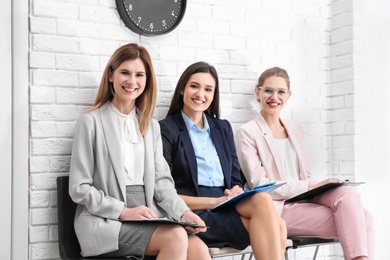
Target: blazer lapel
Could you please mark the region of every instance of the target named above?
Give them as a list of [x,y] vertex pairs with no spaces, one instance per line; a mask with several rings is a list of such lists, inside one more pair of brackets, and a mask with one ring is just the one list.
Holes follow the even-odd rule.
[[178,113],[174,115],[174,119],[179,128],[180,134],[180,139],[182,143],[184,150],[185,154],[187,158],[192,178],[196,188],[197,186],[198,188],[198,179],[197,164],[196,157],[192,143],[187,129],[183,118],[182,117],[181,113]]
[[283,162],[278,151],[278,148],[275,142],[274,142],[272,133],[267,124],[260,112],[255,118],[256,122],[261,130],[261,131],[266,142],[273,157],[274,158],[280,180],[285,179],[284,173],[282,171],[283,167],[282,166]]
[[110,157],[106,159],[110,159],[116,175],[122,194],[123,198],[126,199],[125,183],[124,178],[122,173],[124,168],[122,159],[123,157],[120,147],[121,147],[120,141],[118,135],[116,131],[112,113],[109,102],[107,102],[99,108],[102,125]]
[[224,151],[224,149],[223,144],[227,141],[222,139],[221,134],[219,130],[216,126],[213,120],[207,115],[206,116],[210,129],[211,137],[215,146],[220,162],[222,170],[223,176],[224,174],[224,179],[226,186],[227,187],[231,187],[231,173],[227,168],[228,163],[227,160],[226,155],[226,151]]

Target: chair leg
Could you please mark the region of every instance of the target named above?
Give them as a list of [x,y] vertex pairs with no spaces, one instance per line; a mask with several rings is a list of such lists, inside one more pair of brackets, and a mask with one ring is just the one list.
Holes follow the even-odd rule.
[[288,251],[286,248],[285,255],[285,260],[289,260]]
[[317,245],[315,251],[313,258],[313,260],[315,260],[317,256],[319,248],[319,245]]

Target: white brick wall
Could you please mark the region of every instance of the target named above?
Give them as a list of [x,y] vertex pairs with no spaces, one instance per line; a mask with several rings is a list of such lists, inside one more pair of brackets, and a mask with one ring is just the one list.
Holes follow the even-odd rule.
[[[357,88],[359,81],[355,73],[354,33],[353,6],[351,0],[282,0],[253,0],[237,1],[215,0],[188,0],[186,15],[178,28],[169,34],[157,37],[140,37],[125,27],[119,18],[114,1],[92,0],[86,1],[30,0],[30,103],[31,107],[30,210],[30,260],[59,259],[57,240],[56,177],[68,174],[73,133],[76,120],[82,111],[93,102],[102,71],[109,57],[115,49],[123,43],[136,42],[148,48],[153,59],[159,86],[159,91],[156,117],[160,119],[165,115],[176,81],[184,69],[193,62],[203,60],[215,65],[220,77],[222,97],[222,117],[229,119],[235,129],[253,117],[259,109],[253,94],[253,89],[258,76],[266,68],[277,65],[286,68],[290,73],[293,95],[284,112],[285,118],[299,121],[305,128],[312,172],[323,178],[332,173],[353,177],[357,163],[354,148],[362,145],[360,134],[356,136],[356,125],[362,120],[355,111],[356,99],[360,97]],[[290,259],[306,259],[311,249],[290,252]],[[333,255],[332,247],[322,250],[324,255]]]

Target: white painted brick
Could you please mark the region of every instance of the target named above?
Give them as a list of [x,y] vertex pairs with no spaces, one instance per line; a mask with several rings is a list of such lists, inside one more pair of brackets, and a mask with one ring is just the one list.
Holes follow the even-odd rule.
[[51,68],[55,67],[55,55],[52,53],[45,53],[39,52],[41,53],[34,52],[30,52],[30,68]]
[[332,139],[332,148],[335,149],[347,149],[351,148],[351,150],[354,146],[354,140],[355,140],[353,136],[333,136]]
[[248,39],[247,40],[247,48],[245,48],[249,51],[257,51],[261,50],[261,54],[268,53],[276,53],[277,51],[277,43],[279,42],[273,39],[264,39],[250,38]]
[[[246,10],[246,22],[256,25],[260,27],[262,25],[271,25],[278,24],[279,13],[271,11],[265,11],[261,9],[257,8],[251,8],[253,9]],[[255,34],[252,36],[259,37],[259,35],[255,35]],[[280,25],[284,25],[282,22]]]
[[243,51],[231,51],[230,54],[230,62],[234,64],[240,65],[253,64],[259,66],[260,66],[261,61],[261,57],[260,53],[252,51],[251,52]]
[[43,207],[47,207],[50,205],[49,196],[49,192],[47,191],[31,191],[30,194],[30,206],[33,208]]
[[206,19],[201,19],[203,20],[197,20],[196,24],[197,26],[197,30],[199,33],[216,34],[220,34],[225,35],[230,33],[230,23],[227,21],[222,21]]
[[49,168],[50,172],[69,172],[70,164],[71,157],[68,155],[64,156],[51,156],[49,162]]
[[60,122],[56,123],[56,136],[59,137],[66,137],[73,138],[74,134],[75,126],[76,125],[75,122]]
[[34,16],[52,17],[57,18],[61,18],[76,19],[78,18],[79,8],[77,4],[68,3],[60,1],[52,1],[38,0],[34,0],[33,3],[33,7],[32,11]]
[[58,103],[69,104],[70,102],[73,104],[92,104],[95,99],[96,93],[96,89],[90,89],[86,88],[80,89],[62,88],[58,88],[56,91],[56,99]]
[[218,69],[218,74],[220,79],[243,79],[242,75],[245,75],[245,68],[244,68],[241,66],[219,66]]
[[53,52],[58,53],[77,52],[79,48],[79,46],[77,38],[73,37],[66,37],[54,35],[45,35],[35,34],[33,35],[32,36],[32,46],[33,50],[40,51]]
[[60,54],[56,56],[56,65],[57,69],[62,70],[88,71],[98,71],[99,69],[99,59],[97,56],[81,55]]
[[337,82],[352,81],[354,78],[354,68],[352,67],[346,67],[348,68],[344,68],[332,70],[331,74],[331,78],[332,82]]
[[57,209],[53,208],[37,208],[35,209],[31,209],[31,213],[32,217],[31,216],[32,224],[32,225],[36,225],[47,224],[57,223]]
[[196,61],[205,61],[211,63],[211,65],[218,64],[224,64],[229,63],[230,59],[230,57],[229,52],[225,51],[218,50],[212,49],[205,49],[201,48],[203,49],[198,49],[196,52]]
[[160,47],[159,55],[159,59],[163,61],[183,61],[188,63],[189,66],[190,62],[195,60],[196,53],[193,48],[187,47],[178,48],[177,46],[169,45],[170,46],[164,45]]
[[312,2],[300,1],[292,1],[292,13],[299,15],[311,17],[311,16],[318,17],[320,13],[320,5],[316,3]]
[[[31,181],[30,186],[31,184],[31,190],[51,190],[56,188],[56,180],[58,176],[59,175],[53,174],[40,174],[36,173],[38,174],[32,174],[31,177]],[[36,224],[44,224],[42,223],[33,223]]]
[[352,149],[333,149],[331,152],[331,159],[333,160],[342,162],[343,161],[353,161],[354,159],[354,150]]
[[72,146],[73,140],[57,139],[36,139],[31,142],[31,150],[33,154],[44,155],[55,155],[70,154]]
[[55,88],[49,87],[39,87],[31,86],[30,89],[30,102],[34,104],[35,103],[47,103],[51,104],[55,102]]
[[58,226],[56,225],[52,226],[49,226],[49,241],[58,241]]
[[37,105],[33,105],[31,108],[31,119],[34,121],[49,121],[54,120],[54,121],[58,120],[65,121],[73,121],[76,119],[76,115],[81,114],[79,113],[85,109],[82,107],[78,107],[70,105],[59,105],[55,106]]
[[305,55],[306,49],[304,45],[300,43],[292,41],[279,41],[277,44],[277,49],[279,53],[296,55],[300,57],[302,57],[302,55]]
[[245,22],[237,22],[231,24],[231,35],[236,37],[239,36],[244,37],[248,37],[259,38],[259,37],[261,34],[261,29],[258,24],[253,24]]
[[[114,1],[110,0],[90,0],[88,1],[92,3],[91,4],[95,5],[99,4],[101,6],[116,8],[116,5]],[[79,0],[75,0],[73,1],[77,1]]]
[[94,22],[87,21],[71,20],[58,20],[57,23],[57,33],[60,35],[75,37],[89,37],[96,38],[100,36],[99,33],[99,24],[98,24]]
[[35,244],[31,244],[31,258],[32,260],[45,259],[59,259],[58,244],[56,243],[33,243]]
[[56,32],[56,21],[55,19],[39,17],[30,17],[30,32],[36,34],[55,34]]
[[337,15],[345,13],[349,13],[349,12],[353,11],[353,1],[345,0],[341,0],[337,1],[332,1],[332,8],[333,16],[337,16]]
[[352,55],[348,54],[349,55],[344,55],[332,57],[330,59],[330,66],[335,69],[345,68],[348,67],[352,67],[354,62],[353,57]]
[[[176,76],[176,62],[169,62],[159,61],[155,61],[153,65],[156,76],[164,75],[165,76]],[[187,66],[191,64],[186,63],[186,67]]]
[[[96,30],[98,31],[94,31],[92,37],[95,38],[99,37],[103,39],[108,39],[116,41],[124,41],[124,43],[133,42],[138,42],[139,36],[123,25],[122,24],[117,26],[112,24],[98,24],[96,28],[92,28],[92,30]],[[88,30],[89,25],[87,23],[85,26],[85,30]]]
[[49,158],[46,156],[31,156],[30,159],[30,173],[41,172],[47,172],[49,169]]
[[220,49],[223,50],[245,50],[245,39],[244,39],[241,37],[221,36],[215,36],[214,39],[214,48]]
[[293,1],[277,0],[265,0],[263,1],[262,2],[262,8],[267,11],[274,11],[284,13],[289,13],[291,12],[292,4]]
[[354,22],[353,12],[346,12],[348,13],[344,13],[337,15],[336,14],[333,18],[332,16],[332,25],[333,29],[337,29],[347,27],[347,28],[355,25]]
[[[101,78],[103,73],[101,72],[80,72],[79,75],[79,87],[95,87],[95,92],[96,92],[98,87],[100,84]],[[100,65],[100,62],[99,63]]]
[[333,30],[331,38],[332,43],[336,43],[346,41],[350,41],[354,39],[354,36],[353,29],[350,25],[350,27],[345,27],[345,26],[341,28],[336,30]]
[[53,122],[35,122],[31,124],[31,136],[32,138],[47,137],[52,137],[56,136],[56,132],[55,123]]
[[29,232],[29,239],[31,243],[44,242],[48,241],[49,237],[48,230],[49,229],[48,226],[31,226]]
[[244,21],[245,19],[246,10],[245,7],[241,6],[237,6],[237,5],[233,8],[230,6],[216,6],[216,5],[212,7],[212,15],[213,19],[218,20],[224,21],[228,21],[232,23],[237,22]]
[[294,41],[298,42],[319,43],[321,42],[320,39],[321,32],[317,30],[312,30],[296,28],[292,28],[294,29],[291,29],[291,39]]
[[340,95],[349,94],[353,93],[354,89],[354,87],[353,82],[350,81],[346,82],[336,82],[331,84],[333,85],[329,86],[329,95]]
[[[251,99],[255,100],[255,87],[256,83],[255,81],[237,80],[232,80],[231,89],[231,93],[236,95],[234,96],[236,97],[243,98],[247,99]],[[243,105],[243,104],[247,104],[247,102],[242,103],[237,101],[235,106],[239,107]]]
[[34,85],[45,86],[67,86],[67,87],[71,86],[76,87],[78,84],[78,79],[77,72],[58,71],[52,70],[34,70],[32,75],[33,79],[32,80]]
[[116,9],[98,6],[90,5],[79,6],[79,19],[81,20],[97,22],[104,23],[119,24],[120,20],[119,19],[119,15]]
[[[263,27],[262,30],[262,37],[266,39],[271,39],[279,41],[282,40],[289,41],[287,40],[292,40],[292,30],[295,30],[288,27],[272,25],[268,25],[270,26]],[[303,42],[303,39],[299,39],[302,40]]]
[[332,43],[331,54],[330,52],[331,56],[337,56],[341,55],[352,54],[353,48],[353,42],[351,41],[344,41],[342,42]]
[[187,32],[189,33],[183,33],[179,35],[178,34],[178,38],[179,46],[183,46],[187,47],[198,48],[196,47],[210,49],[213,47],[213,36],[212,38],[210,34],[202,34],[191,32]]
[[[313,20],[315,18],[308,18],[304,16],[294,14],[290,13],[278,13],[277,16],[277,25],[280,25],[284,27],[295,28],[299,28],[304,29],[302,28],[307,28],[308,20],[311,19]],[[316,26],[312,25],[309,29],[316,29],[321,28],[320,26]]]

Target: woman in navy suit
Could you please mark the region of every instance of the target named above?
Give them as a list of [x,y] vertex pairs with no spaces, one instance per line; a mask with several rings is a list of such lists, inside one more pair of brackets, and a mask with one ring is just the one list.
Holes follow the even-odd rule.
[[203,219],[210,228],[204,233],[197,235],[210,247],[219,247],[230,246],[237,249],[243,249],[251,244],[256,260],[283,259],[286,239],[286,229],[284,221],[279,217],[268,193],[257,193],[240,201],[233,206],[215,210],[210,210],[225,200],[242,192],[242,185],[232,129],[230,123],[226,120],[219,119],[219,91],[218,76],[214,67],[204,62],[198,62],[191,65],[184,71],[177,84],[166,119],[160,121],[163,144],[163,153],[171,169],[171,173],[175,181],[175,186],[179,194],[190,208]]

